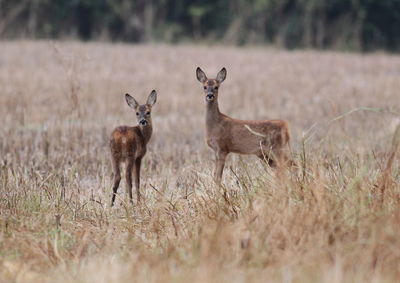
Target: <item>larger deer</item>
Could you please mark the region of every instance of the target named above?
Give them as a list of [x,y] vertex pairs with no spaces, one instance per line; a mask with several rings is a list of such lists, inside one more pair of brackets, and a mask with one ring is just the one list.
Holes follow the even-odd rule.
[[114,177],[113,191],[112,195],[111,206],[113,206],[119,185],[121,180],[120,167],[120,163],[124,161],[126,162],[126,180],[130,201],[133,204],[132,187],[132,171],[134,171],[136,192],[137,194],[137,201],[140,202],[140,171],[142,159],[146,153],[147,144],[151,138],[152,132],[152,127],[151,114],[152,106],[156,103],[157,95],[156,91],[153,89],[148,98],[146,104],[140,106],[138,103],[133,97],[128,94],[125,95],[126,101],[129,106],[135,110],[138,123],[138,125],[133,127],[125,126],[120,126],[114,129],[111,136],[110,145]]
[[205,73],[198,67],[196,71],[197,79],[202,83],[204,91],[206,103],[206,139],[208,146],[214,150],[215,156],[215,167],[214,178],[217,184],[220,184],[227,155],[230,153],[249,154],[253,154],[268,162],[271,167],[281,166],[287,163],[288,159],[285,152],[285,147],[288,143],[290,137],[287,122],[282,120],[271,120],[249,121],[240,120],[232,118],[220,112],[218,104],[218,93],[220,85],[226,78],[227,72],[225,68],[222,68],[215,79],[208,79]]

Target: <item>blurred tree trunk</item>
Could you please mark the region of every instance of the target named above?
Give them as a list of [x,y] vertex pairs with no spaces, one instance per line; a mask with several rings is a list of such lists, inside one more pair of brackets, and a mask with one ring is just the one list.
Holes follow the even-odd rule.
[[144,40],[147,42],[153,40],[154,22],[154,18],[155,10],[153,0],[147,0],[144,5],[144,20],[143,18],[144,24]]
[[224,41],[231,43],[239,44],[244,40],[242,35],[242,31],[245,20],[246,15],[246,5],[245,1],[241,0],[237,0],[239,1],[231,1],[230,6],[230,10],[234,16],[233,19],[229,25],[227,31],[225,32]]
[[313,8],[311,5],[307,5],[305,9],[304,20],[304,45],[309,48],[313,46]]
[[29,10],[29,14],[28,23],[27,27],[28,37],[34,38],[36,36],[37,32],[37,24],[38,10],[40,2],[40,0],[31,0]]
[[203,6],[199,5],[191,5],[189,8],[189,14],[191,18],[192,29],[193,39],[198,40],[202,37],[201,22],[202,17],[207,13],[207,9]]
[[356,15],[356,19],[352,35],[354,41],[353,45],[355,50],[362,50],[363,46],[362,45],[362,31],[366,13],[365,7],[360,3],[361,2],[356,0],[352,2],[355,7]]
[[4,34],[9,25],[11,25],[16,18],[23,12],[26,7],[28,3],[29,2],[25,0],[14,6],[7,11],[1,11],[2,18],[0,21],[0,37]]
[[324,8],[321,8],[316,22],[316,35],[315,46],[313,47],[320,48],[324,48],[325,36],[325,26],[326,22],[325,18],[326,12]]

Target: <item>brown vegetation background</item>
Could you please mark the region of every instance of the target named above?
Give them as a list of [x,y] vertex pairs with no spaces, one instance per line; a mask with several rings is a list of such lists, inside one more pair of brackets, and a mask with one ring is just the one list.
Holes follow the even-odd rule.
[[[165,281],[184,282],[256,281],[269,282],[395,282],[400,279],[400,164],[396,153],[400,137],[394,133],[399,123],[400,57],[382,54],[363,55],[329,52],[303,51],[292,52],[261,48],[242,48],[90,43],[75,43],[18,41],[1,43],[0,72],[0,197],[0,282],[161,282]],[[201,87],[194,75],[198,65],[213,77],[223,67],[227,67],[228,75],[220,90],[220,105],[222,112],[240,119],[284,119],[289,121],[293,138],[290,146],[299,169],[285,172],[281,179],[255,157],[231,155],[223,179],[228,198],[212,183],[213,155],[204,143],[204,121],[205,103]],[[142,103],[153,88],[160,93],[153,114],[154,134],[142,168],[142,192],[146,200],[139,206],[130,206],[125,195],[125,182],[121,182],[116,208],[110,209],[111,165],[109,160],[108,137],[114,126],[136,124],[134,114],[124,101],[126,91]]]

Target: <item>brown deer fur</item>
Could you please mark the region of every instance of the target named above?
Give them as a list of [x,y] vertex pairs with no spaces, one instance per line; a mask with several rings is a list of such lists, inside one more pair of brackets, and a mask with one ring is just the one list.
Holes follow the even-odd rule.
[[249,121],[240,120],[232,118],[220,112],[218,104],[218,90],[221,84],[226,79],[226,69],[224,68],[220,71],[215,79],[208,79],[204,72],[198,67],[196,73],[197,78],[203,85],[204,92],[206,96],[206,142],[215,151],[215,166],[214,179],[220,185],[226,158],[229,153],[249,154],[253,154],[266,161],[273,167],[285,165],[288,161],[284,148],[288,143],[290,138],[287,122],[282,120],[271,120]]
[[150,94],[147,100],[147,103],[143,105],[139,105],[135,99],[128,94],[125,95],[128,105],[136,111],[136,117],[139,125],[133,127],[125,126],[120,126],[114,129],[111,135],[110,144],[111,153],[114,177],[113,191],[112,195],[111,206],[113,206],[118,188],[121,180],[120,165],[122,162],[126,162],[126,180],[130,201],[133,202],[132,189],[132,170],[135,178],[135,184],[138,203],[140,200],[140,173],[141,161],[146,153],[146,148],[152,134],[152,128],[151,113],[152,107],[155,103],[158,95],[154,89]]

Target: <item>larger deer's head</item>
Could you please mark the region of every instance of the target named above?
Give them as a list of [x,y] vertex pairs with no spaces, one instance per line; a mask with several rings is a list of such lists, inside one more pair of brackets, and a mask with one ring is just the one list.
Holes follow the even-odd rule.
[[220,86],[221,83],[225,80],[227,73],[226,69],[222,68],[218,73],[215,79],[208,79],[206,75],[201,69],[199,66],[196,70],[196,76],[198,80],[202,83],[205,95],[206,100],[207,102],[211,102],[218,99],[218,90]]

